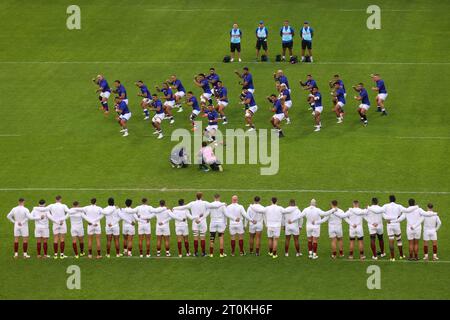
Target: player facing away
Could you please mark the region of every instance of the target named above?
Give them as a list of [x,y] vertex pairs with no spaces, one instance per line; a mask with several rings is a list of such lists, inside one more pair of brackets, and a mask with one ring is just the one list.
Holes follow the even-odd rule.
[[151,229],[150,220],[156,215],[151,212],[152,207],[148,205],[148,199],[142,197],[141,204],[135,208],[137,212],[135,218],[138,222],[138,243],[140,258],[144,258],[143,251],[143,243],[145,238],[146,248],[146,257],[149,258],[150,256]]
[[213,104],[212,98],[212,94],[210,86],[208,81],[206,78],[205,74],[201,73],[194,77],[194,83],[197,87],[202,88],[203,92],[200,97],[200,102],[202,110],[204,113],[203,117],[207,117],[206,106],[209,105]]
[[156,214],[156,220],[157,226],[156,224],[157,248],[157,257],[161,257],[161,244],[164,237],[165,250],[165,254],[167,258],[171,256],[170,251],[170,227],[169,223],[171,219],[170,210],[167,209],[165,200],[160,200],[159,203],[160,207],[151,211]]
[[[260,203],[260,197],[255,195],[253,204],[248,207],[247,211],[247,215],[249,218],[249,251],[252,255],[255,247],[255,255],[258,256],[260,255],[261,234],[263,229],[263,220],[264,216],[260,213],[263,212],[264,208]],[[252,208],[255,207],[255,210]]]
[[308,243],[308,255],[310,259],[318,259],[317,250],[318,246],[318,242],[320,235],[320,226],[323,222],[327,221],[326,216],[332,213],[337,211],[337,208],[332,208],[325,212],[319,208],[316,207],[316,200],[312,199],[310,202],[310,206],[303,210],[306,220],[306,228]]
[[228,205],[225,210],[225,214],[230,220],[229,228],[231,243],[231,256],[235,255],[236,238],[238,238],[240,256],[243,256],[245,254],[244,249],[244,239],[243,241],[244,233],[244,229],[243,220],[247,215],[245,210],[243,206],[238,203],[238,195],[233,195],[231,199],[231,204]]
[[[31,212],[32,220],[36,221],[35,222],[35,234],[37,249],[37,259],[42,257],[47,258],[51,257],[48,254],[48,250],[49,228],[49,220],[47,216],[47,212],[41,212],[34,209]],[[39,207],[45,207],[45,200],[41,199],[38,203]],[[43,246],[43,256],[41,254]]]
[[132,256],[132,250],[133,238],[135,234],[135,215],[138,211],[132,208],[131,209],[132,203],[132,199],[125,199],[125,208],[123,208],[119,211],[119,215],[123,222],[122,227],[122,232],[124,239],[124,256]]
[[376,86],[371,88],[376,92],[377,92],[376,100],[377,106],[377,112],[381,112],[382,117],[387,115],[387,112],[384,103],[388,95],[385,85],[384,80],[382,80],[379,74],[372,74],[371,76],[376,85]]
[[176,75],[171,75],[170,79],[167,81],[171,88],[171,89],[176,90],[175,95],[174,93],[175,103],[175,108],[179,108],[177,112],[182,112],[183,110],[180,100],[186,95],[186,91],[180,80],[178,79]]
[[285,107],[284,115],[285,114],[286,123],[289,124],[291,123],[288,112],[292,106],[292,102],[290,92],[290,90],[285,83],[282,83],[277,87],[279,94],[278,98],[282,101],[282,105],[283,103]]
[[321,113],[323,112],[322,97],[322,96],[317,87],[313,87],[312,90],[312,96],[310,102],[311,104],[314,103],[314,112],[315,128],[314,132],[317,132],[321,130]]
[[[85,256],[84,247],[84,232],[83,217],[84,213],[80,207],[78,201],[73,201],[73,207],[69,211],[69,219],[71,223],[71,227],[70,231],[72,239],[72,245],[74,253],[74,256],[77,260],[81,256]],[[77,240],[79,245],[80,250],[78,250]]]
[[103,214],[105,217],[105,232],[107,240],[106,253],[106,257],[110,259],[111,245],[114,238],[114,242],[116,251],[116,257],[123,256],[120,252],[120,242],[119,244],[120,228],[119,223],[121,219],[119,214],[120,210],[116,205],[113,197],[107,199],[108,206],[103,209]]
[[253,78],[251,72],[250,74],[249,69],[248,67],[244,67],[242,73],[236,70],[234,71],[237,76],[241,79],[239,82],[240,85],[242,85],[242,90],[246,89],[253,94],[255,90],[253,82]]
[[115,80],[114,83],[114,87],[116,88],[111,91],[117,95],[116,97],[123,101],[128,105],[128,99],[126,90],[119,80]]
[[162,84],[162,89],[161,89],[157,86],[156,85],[156,89],[158,92],[162,92],[164,101],[163,103],[163,107],[165,114],[166,114],[170,124],[173,124],[175,120],[174,119],[172,111],[175,105],[175,98],[172,90],[168,83],[167,84],[166,82]]
[[[349,224],[349,236],[350,240],[349,255],[348,259],[354,259],[354,250],[355,240],[358,239],[358,245],[360,260],[365,260],[364,249],[364,236],[363,221],[367,214],[367,210],[359,208],[359,201],[354,199],[353,204],[353,208],[351,208],[347,211],[348,217],[343,219]],[[375,260],[378,258],[374,255],[372,258]]]
[[[190,256],[189,243],[189,228],[187,220],[188,218],[188,209],[184,209],[182,210],[178,210],[168,211],[171,218],[175,220],[175,231],[177,238],[178,255],[180,259],[182,256],[182,247],[184,242],[185,252],[186,250],[186,256]],[[178,199],[178,205],[180,206],[184,205],[184,199]]]
[[101,105],[100,109],[103,110],[104,114],[108,116],[109,112],[108,100],[110,96],[111,92],[111,90],[106,79],[105,79],[103,75],[99,74],[101,75],[98,75],[94,78],[92,80],[97,86],[96,93],[99,93],[99,98]]
[[230,62],[233,62],[235,57],[235,53],[237,50],[238,61],[240,62],[242,61],[240,56],[241,50],[241,44],[242,32],[239,28],[237,23],[234,23],[232,28],[230,31],[230,46],[231,58]]
[[332,92],[332,94],[334,98],[335,103],[334,107],[334,111],[336,115],[337,119],[337,123],[341,123],[343,122],[345,113],[344,108],[346,102],[345,97],[345,92],[343,88],[338,82],[334,82],[334,92]]
[[355,91],[358,92],[358,96],[354,96],[354,99],[360,102],[360,103],[357,110],[359,115],[360,115],[360,119],[364,126],[367,126],[368,122],[366,114],[370,107],[370,103],[367,91],[364,87],[364,83],[359,83],[358,85],[354,86],[352,86]]
[[161,126],[162,121],[165,119],[165,114],[163,105],[161,101],[158,97],[157,94],[153,94],[152,97],[152,101],[150,105],[151,106],[150,110],[155,112],[155,114],[152,119],[152,126],[153,126],[155,130],[153,133],[159,135],[157,136],[158,140],[163,138],[163,134]]
[[31,258],[28,254],[28,241],[29,233],[28,224],[28,220],[32,218],[31,214],[25,206],[25,201],[22,197],[18,201],[18,206],[14,207],[8,214],[6,218],[14,224],[14,258],[18,258],[19,239],[22,239],[23,253],[23,258]]
[[59,245],[60,259],[66,258],[64,253],[65,247],[65,236],[67,232],[67,227],[66,220],[68,217],[69,209],[66,205],[62,203],[62,198],[59,194],[55,199],[55,203],[51,204],[44,208],[37,208],[43,211],[48,210],[49,212],[48,217],[52,222],[53,239],[54,259],[58,259],[58,243]]
[[100,222],[103,217],[103,209],[96,205],[98,199],[92,198],[89,205],[83,208],[84,213],[83,217],[88,223],[87,233],[88,235],[88,258],[92,258],[93,246],[93,242],[95,238],[97,254],[96,259],[102,259],[101,248],[101,235],[102,231]]
[[343,246],[343,237],[342,220],[349,215],[339,208],[338,207],[338,200],[331,200],[331,207],[337,210],[324,218],[328,221],[328,232],[331,244],[331,258],[336,260],[337,254],[338,249],[339,251],[339,257],[344,257]]
[[395,221],[399,218],[406,209],[401,205],[396,203],[396,197],[393,195],[389,195],[389,203],[382,206],[383,211],[384,209],[383,217],[387,222],[387,232],[389,239],[390,261],[395,261],[395,251],[394,253],[395,241],[396,241],[400,256],[400,259],[406,258],[403,254],[403,250],[400,223]]
[[295,200],[291,199],[289,202],[289,206],[283,211],[284,215],[284,218],[287,223],[285,227],[285,257],[289,256],[289,249],[291,236],[293,237],[296,253],[297,258],[302,255],[300,251],[299,236],[301,227],[303,223],[303,219],[305,214],[300,211],[296,204]]
[[442,224],[441,220],[439,218],[437,213],[433,211],[433,204],[429,203],[427,206],[427,213],[429,214],[424,217],[423,229],[424,255],[423,259],[428,261],[428,247],[429,241],[432,241],[433,255],[433,260],[435,261],[439,259],[437,255],[437,232]]
[[192,125],[192,129],[190,130],[194,131],[197,130],[197,125],[195,124],[195,120],[198,116],[200,113],[200,107],[197,99],[194,95],[192,91],[189,91],[187,94],[187,98],[185,103],[189,106],[193,108],[192,109],[189,119],[190,120]]
[[139,97],[142,97],[142,102],[141,100],[140,105],[143,111],[144,116],[144,120],[148,120],[150,116],[148,108],[149,108],[150,104],[152,101],[152,96],[148,88],[143,82],[144,81],[140,80],[135,83],[136,85],[140,90],[138,94]]
[[227,118],[224,112],[225,109],[228,104],[227,88],[225,87],[221,81],[217,81],[216,85],[218,86],[214,89],[215,96],[217,101],[217,105],[216,109],[218,112],[222,120],[224,125],[228,123]]
[[247,130],[249,131],[253,131],[255,130],[255,126],[253,121],[253,117],[256,112],[257,112],[258,108],[255,101],[254,97],[252,93],[249,89],[244,89],[243,92],[244,98],[242,102],[243,105],[244,103],[245,109],[245,120],[246,124],[245,125],[251,127]]
[[224,234],[226,227],[227,223],[225,213],[226,208],[226,204],[221,202],[219,194],[214,194],[214,200],[211,204],[215,207],[209,209],[210,215],[210,223],[209,227],[210,235],[210,257],[214,257],[214,243],[217,234],[219,238],[219,256],[222,258],[226,256],[224,249]]
[[276,95],[274,94],[273,94],[267,98],[273,105],[272,112],[274,112],[274,115],[272,116],[270,121],[273,127],[277,132],[279,137],[284,137],[283,130],[282,132],[281,126],[281,122],[285,117],[286,110],[287,108],[285,105],[282,100],[278,99]]
[[120,132],[123,133],[123,137],[129,136],[128,135],[128,129],[127,124],[130,119],[132,114],[128,107],[128,105],[125,101],[121,100],[118,96],[115,99],[115,109],[118,114],[117,120],[122,129],[121,128]]
[[[372,198],[372,204],[367,208],[368,212],[366,219],[370,236],[370,245],[372,252],[373,256],[371,257],[376,257],[380,254],[380,257],[385,257],[384,242],[383,235],[384,231],[382,215],[384,209],[378,205],[378,198]],[[376,238],[378,238],[379,245],[380,251],[378,254],[376,247]]]
[[287,50],[288,48],[290,57],[294,56],[293,55],[293,38],[295,33],[293,28],[289,25],[289,21],[285,20],[280,30],[280,34],[282,42],[282,56],[281,60],[285,62],[286,48]]

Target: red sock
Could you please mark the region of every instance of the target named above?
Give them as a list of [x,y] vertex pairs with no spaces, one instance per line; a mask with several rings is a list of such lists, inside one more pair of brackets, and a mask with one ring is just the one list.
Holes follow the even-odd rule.
[[299,243],[297,244],[295,244],[296,252],[299,253],[300,251],[300,247]]
[[398,246],[400,256],[403,257],[403,251],[402,246]]
[[277,254],[277,250],[273,250],[273,255],[276,256]]
[[240,253],[243,253],[244,251],[244,244],[243,239],[239,239],[239,243]]
[[345,254],[343,252],[343,250],[339,250],[340,255],[341,255]]
[[212,246],[210,246],[210,254],[213,254],[214,250],[214,247]]
[[54,243],[53,245],[54,253],[57,254],[58,252],[58,243]]
[[41,255],[41,242],[37,242],[37,254],[40,255]]
[[100,256],[101,256],[101,250],[97,250],[97,255]]
[[231,251],[233,255],[235,251],[235,240],[231,240]]
[[142,248],[139,249],[140,255],[144,254],[143,253],[143,252]]
[[60,250],[61,254],[64,254],[65,243],[66,242],[62,241],[60,243]]
[[147,247],[146,252],[147,255],[150,255],[150,247]]
[[[116,255],[119,255],[120,253],[120,245],[116,247]],[[81,243],[80,246],[81,248]]]
[[92,255],[92,249],[88,249],[88,254],[91,255]]
[[312,247],[313,245],[313,252],[316,253],[317,253],[317,246],[318,246],[317,242],[315,243],[313,243]]
[[198,251],[198,240],[194,240],[194,251],[197,255]]
[[428,254],[428,246],[424,246],[424,254]]
[[17,253],[18,251],[19,243],[18,242],[14,242],[14,253]]
[[285,253],[288,253],[289,251],[289,242],[286,241],[285,244]]
[[[27,242],[23,242],[23,252],[26,253],[27,253],[28,245],[28,243]],[[434,249],[434,246],[433,247]]]
[[378,256],[377,255],[375,241],[371,241],[371,249],[374,257]]
[[353,251],[349,251],[349,255],[352,256],[353,256]]
[[107,245],[106,252],[108,256],[110,253],[111,245]]
[[73,242],[73,248],[75,255],[78,255],[78,250],[76,242]]
[[84,253],[84,242],[80,242],[79,244],[80,248],[80,253]]
[[256,248],[255,251],[258,255],[260,251],[260,249],[258,248]]
[[313,248],[312,241],[308,240],[308,250],[309,252],[312,251],[312,246]]
[[360,251],[360,257],[363,256],[364,256],[364,250]]
[[185,248],[187,253],[189,253],[189,242],[187,241],[184,242]]
[[433,254],[437,254],[437,245],[433,245]]
[[223,254],[224,253],[224,249],[222,248],[220,248],[220,254]]
[[180,256],[182,253],[182,245],[181,241],[179,241],[177,242],[178,248],[178,252]]
[[201,245],[202,253],[205,254],[206,252],[206,242],[203,238],[203,240],[201,240]]
[[332,254],[334,256],[336,256],[336,251],[333,251]]
[[43,247],[44,251],[44,255],[47,255],[48,250],[48,246],[47,242],[44,242]]

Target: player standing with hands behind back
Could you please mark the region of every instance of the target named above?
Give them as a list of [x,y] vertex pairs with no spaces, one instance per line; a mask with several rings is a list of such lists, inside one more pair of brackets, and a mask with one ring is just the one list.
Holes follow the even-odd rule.
[[235,57],[235,53],[237,50],[238,61],[240,62],[242,61],[240,57],[241,47],[241,41],[242,33],[240,29],[238,28],[238,24],[234,23],[232,28],[230,32],[230,44],[231,58],[230,62],[233,62]]

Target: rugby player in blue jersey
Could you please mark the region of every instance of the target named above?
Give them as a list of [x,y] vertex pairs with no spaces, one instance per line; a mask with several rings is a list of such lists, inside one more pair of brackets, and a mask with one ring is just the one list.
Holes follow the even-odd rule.
[[220,80],[217,83],[217,87],[215,91],[216,98],[217,102],[217,106],[216,109],[218,112],[222,120],[224,125],[228,123],[227,118],[224,112],[225,107],[228,105],[228,96],[227,89]]
[[114,83],[114,87],[116,88],[111,91],[116,94],[117,94],[117,98],[118,97],[128,105],[128,99],[126,90],[119,80],[115,80]]
[[370,107],[370,103],[367,91],[364,87],[363,83],[359,83],[358,85],[354,86],[352,86],[354,90],[358,92],[358,96],[354,96],[354,100],[355,99],[360,102],[360,103],[358,107],[358,113],[360,116],[361,121],[362,121],[364,126],[367,126],[368,122],[366,113]]
[[92,81],[99,87],[96,89],[96,93],[99,93],[99,99],[101,103],[101,105],[100,109],[102,109],[103,110],[105,115],[109,115],[109,111],[108,100],[110,96],[111,90],[106,79],[101,74],[96,76],[97,77],[92,79]]
[[176,75],[172,75],[168,81],[167,81],[169,85],[170,85],[172,89],[176,90],[175,95],[174,93],[175,103],[175,107],[178,108],[177,112],[181,112],[183,111],[180,100],[185,96],[186,92],[185,88],[184,87],[179,79],[177,79]]
[[376,85],[376,86],[371,89],[377,92],[376,100],[377,106],[377,112],[382,112],[381,116],[386,116],[387,114],[384,103],[388,95],[385,85],[384,80],[382,80],[379,74],[372,74],[371,76]]
[[258,108],[255,101],[254,97],[250,90],[246,88],[246,89],[243,90],[243,97],[242,103],[245,107],[245,118],[246,126],[250,127],[248,131],[254,131],[255,127],[253,121],[253,117],[256,112],[257,112]]
[[343,122],[345,111],[344,113],[344,108],[346,101],[345,96],[345,92],[343,86],[342,87],[338,81],[334,82],[334,88],[333,95],[335,103],[334,108],[337,118],[337,123],[341,123]]
[[209,105],[208,107],[208,111],[209,111],[207,116],[208,118],[208,126],[205,128],[204,133],[209,142],[212,142],[216,140],[216,134],[218,127],[219,115],[216,110],[215,110],[213,105]]
[[144,120],[148,120],[149,118],[149,113],[148,106],[149,108],[151,101],[152,103],[152,96],[148,88],[143,82],[144,81],[140,80],[135,83],[136,85],[140,90],[138,94],[139,97],[142,97],[142,101],[141,101],[140,105],[143,110],[144,116]]
[[195,121],[196,117],[200,114],[200,107],[197,99],[194,95],[192,91],[189,91],[187,94],[186,104],[191,107],[192,107],[192,111],[190,116],[190,120],[192,125],[192,131],[195,131],[197,128]]
[[276,95],[272,93],[272,95],[268,97],[269,103],[270,101],[273,105],[272,111],[275,113],[272,117],[270,121],[273,127],[277,130],[279,138],[280,137],[284,137],[284,135],[281,128],[281,122],[285,117],[286,106],[284,104],[282,100],[278,99]]
[[212,98],[212,94],[208,80],[206,78],[205,74],[202,73],[197,75],[194,78],[194,84],[199,87],[202,88],[203,92],[200,97],[200,102],[202,110],[204,113],[203,117],[207,117],[207,110],[206,105],[210,105],[213,103]]
[[175,98],[173,92],[168,83],[163,83],[162,85],[162,89],[161,89],[157,86],[156,85],[156,90],[163,93],[164,97],[162,98],[165,100],[163,104],[164,111],[170,121],[169,123],[172,124],[175,122],[172,112],[172,110],[175,104]]
[[151,107],[150,111],[155,111],[155,115],[152,119],[152,125],[156,131],[152,134],[158,134],[158,139],[162,139],[163,137],[162,129],[161,128],[161,124],[165,117],[165,114],[163,105],[162,101],[158,98],[157,94],[153,94],[152,97],[152,101],[150,105]]
[[218,74],[216,73],[215,68],[211,67],[209,70],[209,74],[206,77],[211,86],[211,91],[214,95],[217,88],[217,82],[220,81],[220,78]]
[[127,123],[131,117],[131,113],[129,109],[127,104],[120,97],[116,97],[115,100],[115,109],[118,114],[117,118],[119,125],[123,128],[119,131],[124,134],[123,135],[124,137],[128,136],[128,132]]
[[313,131],[317,132],[321,130],[321,113],[323,112],[322,97],[322,96],[317,87],[312,88],[311,94],[310,101],[314,106],[314,111],[313,113],[315,121],[315,130]]

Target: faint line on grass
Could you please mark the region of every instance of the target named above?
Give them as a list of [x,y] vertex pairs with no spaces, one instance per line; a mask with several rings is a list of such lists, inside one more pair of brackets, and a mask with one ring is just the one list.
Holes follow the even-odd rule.
[[0,137],[19,137],[22,135],[16,134],[0,134]]
[[195,188],[66,188],[68,187],[58,188],[52,187],[50,188],[0,188],[0,192],[29,191],[108,191],[151,192],[195,192],[199,191],[210,192],[251,192],[294,193],[372,193],[370,194],[379,193],[415,194],[425,194],[446,195],[450,194],[450,191],[411,191],[377,190],[337,190],[315,189],[243,189],[211,188],[201,188],[203,187]]
[[398,262],[414,264],[417,263],[432,263],[430,264],[439,263],[450,263],[450,261],[446,260],[438,260],[436,261],[426,260],[410,261],[406,259],[404,260],[397,260],[394,262],[389,261],[391,260],[377,260],[367,259],[363,260],[355,259],[344,259],[340,261],[351,262],[358,262],[362,263],[367,262],[374,263],[383,262],[390,263],[394,264]]
[[[223,62],[218,60],[216,61],[0,61],[0,64],[54,64],[58,65],[71,64],[210,64],[221,63]],[[450,65],[450,62],[388,62],[374,61],[370,62],[340,61],[324,61],[320,62],[316,62],[309,65],[381,65]],[[267,62],[263,63],[256,61],[246,61],[242,63],[249,64],[280,64],[280,62]]]

